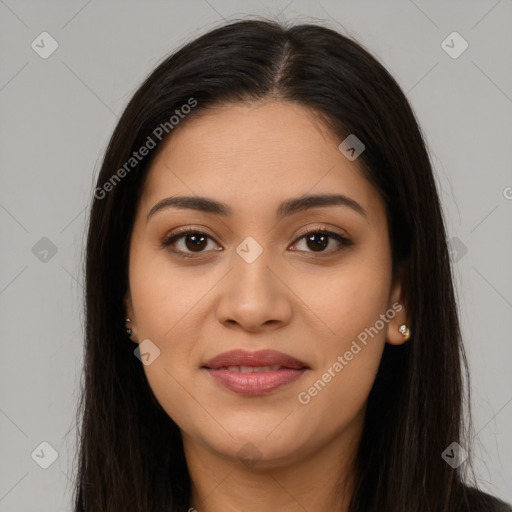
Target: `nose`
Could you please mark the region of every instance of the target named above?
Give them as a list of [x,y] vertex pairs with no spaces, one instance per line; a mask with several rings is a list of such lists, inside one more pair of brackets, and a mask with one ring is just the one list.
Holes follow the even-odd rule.
[[235,253],[233,257],[233,266],[224,279],[220,289],[220,298],[217,304],[217,318],[225,327],[252,332],[277,329],[289,323],[292,316],[292,293],[284,282],[277,269],[273,268],[268,256],[268,251],[264,249],[260,256],[250,263]]

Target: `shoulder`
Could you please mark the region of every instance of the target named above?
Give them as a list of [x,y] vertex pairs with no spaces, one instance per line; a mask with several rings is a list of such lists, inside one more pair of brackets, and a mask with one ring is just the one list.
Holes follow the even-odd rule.
[[493,496],[473,487],[465,487],[465,492],[469,506],[466,512],[512,512],[512,506],[509,504]]

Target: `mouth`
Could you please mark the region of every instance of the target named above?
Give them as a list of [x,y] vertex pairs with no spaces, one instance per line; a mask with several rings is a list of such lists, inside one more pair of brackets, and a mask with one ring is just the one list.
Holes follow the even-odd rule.
[[242,350],[235,350],[223,353],[206,362],[203,368],[212,376],[215,381],[231,391],[239,394],[256,396],[270,393],[287,385],[297,380],[310,368],[306,364],[290,355],[272,350],[265,350],[257,352],[250,352]]

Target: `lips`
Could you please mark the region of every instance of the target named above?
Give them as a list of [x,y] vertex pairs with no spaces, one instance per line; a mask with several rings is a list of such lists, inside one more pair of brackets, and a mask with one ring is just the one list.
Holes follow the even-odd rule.
[[206,362],[203,368],[213,379],[226,389],[241,395],[252,396],[259,396],[272,393],[299,379],[310,368],[301,361],[289,355],[273,350],[264,350],[256,352],[251,352],[239,349],[220,354]]
[[249,373],[255,370],[260,371],[273,371],[281,368],[294,369],[298,369],[309,368],[306,364],[290,355],[273,350],[263,350],[255,352],[250,352],[242,349],[238,349],[222,353],[207,361],[202,367],[212,369],[231,369],[231,371],[238,371],[244,373]]

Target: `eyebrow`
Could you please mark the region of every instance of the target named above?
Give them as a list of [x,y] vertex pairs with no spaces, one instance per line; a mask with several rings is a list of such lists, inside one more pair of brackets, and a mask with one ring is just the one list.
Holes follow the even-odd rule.
[[[368,217],[366,211],[358,202],[347,196],[340,194],[322,194],[318,195],[306,195],[286,200],[280,203],[276,211],[276,217],[280,219],[293,214],[318,207],[339,206],[343,206],[348,207],[365,217]],[[160,201],[153,206],[147,215],[146,222],[159,211],[170,208],[178,208],[195,210],[225,216],[229,216],[233,213],[230,206],[224,203],[219,202],[210,198],[195,196],[175,196],[166,198]]]

